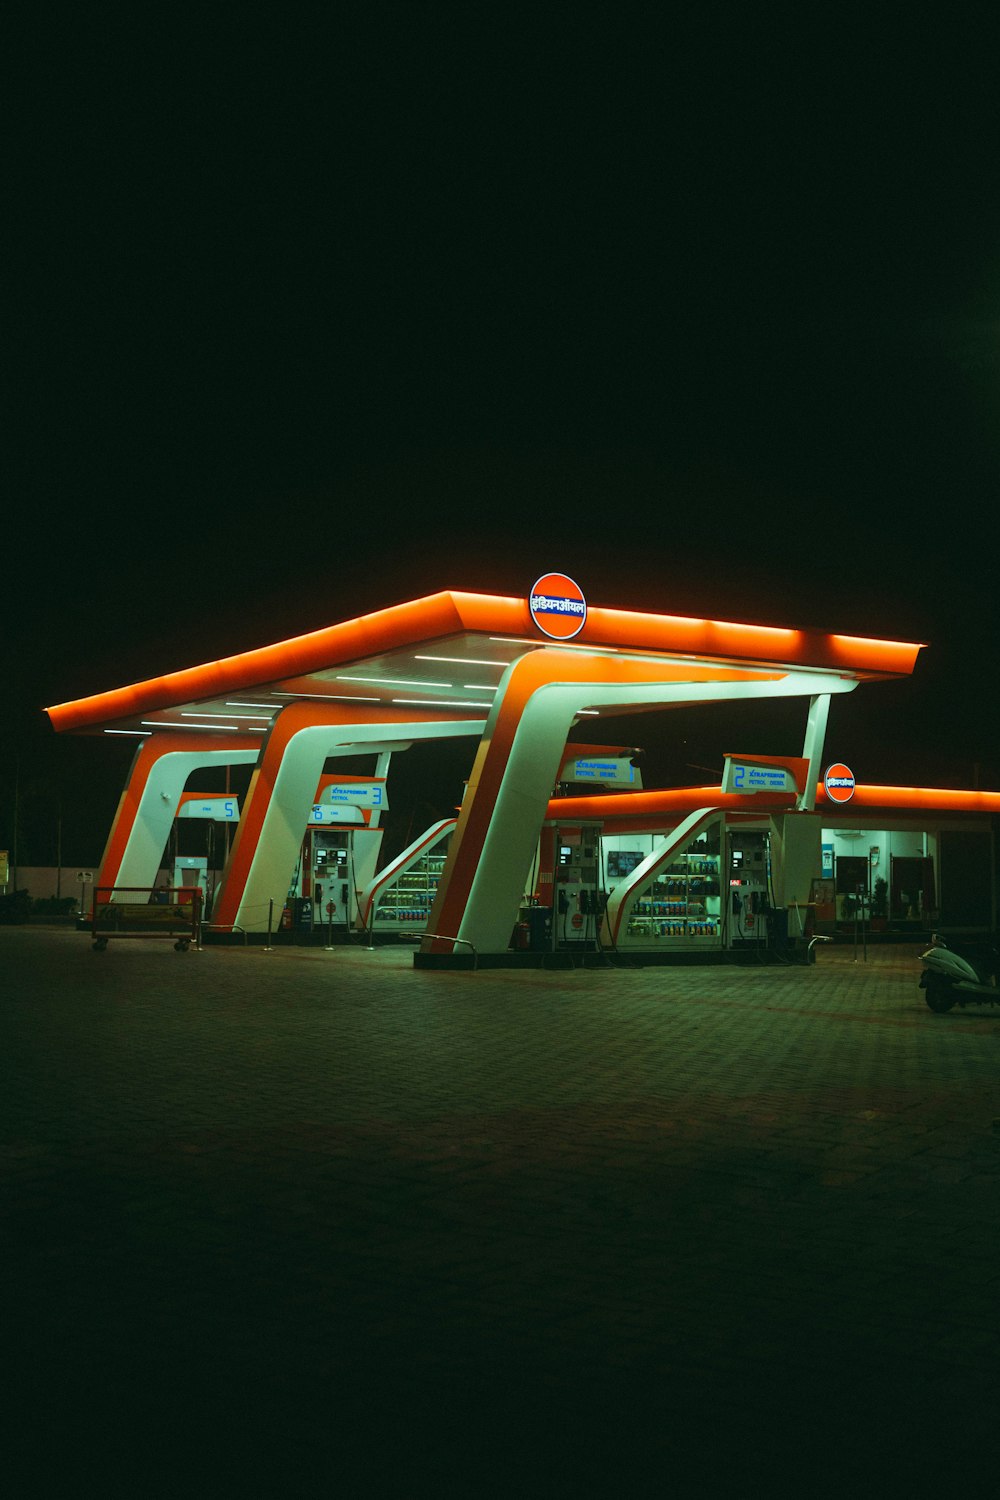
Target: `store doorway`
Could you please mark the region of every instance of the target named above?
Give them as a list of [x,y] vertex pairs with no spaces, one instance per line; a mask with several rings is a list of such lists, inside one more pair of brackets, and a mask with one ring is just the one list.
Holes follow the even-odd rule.
[[870,865],[868,856],[837,856],[835,862],[837,917],[838,922],[851,922],[868,916],[870,905]]
[[935,908],[934,863],[931,857],[916,857],[890,856],[890,919],[895,922],[925,922]]

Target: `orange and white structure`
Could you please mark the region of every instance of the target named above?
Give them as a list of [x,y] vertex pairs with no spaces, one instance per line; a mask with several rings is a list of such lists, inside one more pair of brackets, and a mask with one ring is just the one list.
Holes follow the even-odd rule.
[[[911,674],[921,647],[916,643],[589,605],[578,585],[564,574],[546,573],[523,598],[447,590],[227,658],[51,707],[47,712],[56,731],[135,737],[137,750],[107,843],[97,885],[150,885],[191,774],[207,765],[252,765],[251,778],[211,917],[217,930],[264,931],[268,908],[284,906],[310,814],[320,797],[328,760],[363,754],[376,756],[375,777],[385,783],[393,755],[421,741],[460,737],[470,740],[471,773],[435,891],[421,952],[442,958],[462,949],[486,956],[508,951],[572,730],[585,724],[590,739],[602,720],[636,712],[694,711],[706,703],[798,698],[804,703],[801,753],[783,760],[759,756],[729,757],[758,779],[753,790],[790,829],[797,815],[813,813],[824,796],[841,802],[846,768],[823,761],[831,701],[860,686]],[[564,798],[558,818],[590,817],[659,820],[662,830],[705,808],[747,810],[746,787],[695,789],[706,800],[683,811],[684,790]],[[377,840],[372,839],[361,886],[376,878]],[[364,826],[376,833],[379,812],[370,810]]]

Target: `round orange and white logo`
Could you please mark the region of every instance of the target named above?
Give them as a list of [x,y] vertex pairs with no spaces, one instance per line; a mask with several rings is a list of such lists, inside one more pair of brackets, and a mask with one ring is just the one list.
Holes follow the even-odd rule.
[[586,621],[587,607],[584,595],[578,584],[566,575],[554,572],[539,577],[532,589],[529,598],[529,606],[533,621],[542,632],[556,640],[569,640],[579,633]]
[[824,787],[828,801],[836,803],[846,803],[853,797],[855,790],[855,777],[849,767],[842,763],[834,763],[827,768],[824,777]]

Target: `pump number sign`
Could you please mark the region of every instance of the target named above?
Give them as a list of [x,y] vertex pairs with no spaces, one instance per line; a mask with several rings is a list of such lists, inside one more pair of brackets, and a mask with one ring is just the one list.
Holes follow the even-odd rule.
[[725,793],[753,794],[760,793],[780,793],[793,792],[797,789],[794,779],[786,767],[761,764],[726,756],[721,790]]
[[824,787],[828,801],[840,804],[850,801],[854,794],[856,784],[854,774],[849,767],[842,763],[833,763],[827,769],[824,776]]
[[579,585],[567,575],[554,572],[539,576],[532,589],[529,598],[530,613],[535,624],[543,633],[555,640],[569,640],[578,634],[586,623],[587,607],[585,598]]

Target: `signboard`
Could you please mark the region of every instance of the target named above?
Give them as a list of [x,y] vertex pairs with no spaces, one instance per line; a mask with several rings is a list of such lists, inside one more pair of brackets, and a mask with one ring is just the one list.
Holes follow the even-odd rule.
[[309,826],[317,826],[335,824],[361,826],[365,823],[361,808],[357,806],[335,806],[316,804],[311,809],[308,821]]
[[586,622],[587,610],[586,600],[578,584],[566,575],[554,572],[539,576],[532,588],[529,598],[530,613],[535,624],[543,633],[555,640],[569,640],[579,633]]
[[380,781],[333,783],[323,788],[318,802],[323,806],[369,808],[388,811],[388,804],[384,782]]
[[239,808],[238,799],[233,796],[219,795],[193,798],[183,801],[178,808],[176,816],[183,819],[205,819],[235,823],[239,821]]
[[9,880],[9,852],[6,850],[0,850],[0,885],[6,886]]
[[559,776],[560,781],[580,783],[597,783],[618,787],[630,787],[637,790],[642,790],[641,772],[631,764],[628,757],[607,756],[603,757],[587,757],[568,761],[563,767]]
[[842,763],[833,763],[827,769],[824,776],[824,787],[827,798],[832,803],[843,804],[851,800],[854,794],[856,784],[854,775],[848,766]]
[[797,789],[796,782],[790,771],[784,767],[772,764],[756,763],[752,759],[726,757],[721,790],[725,793],[755,794],[760,793],[795,793]]

